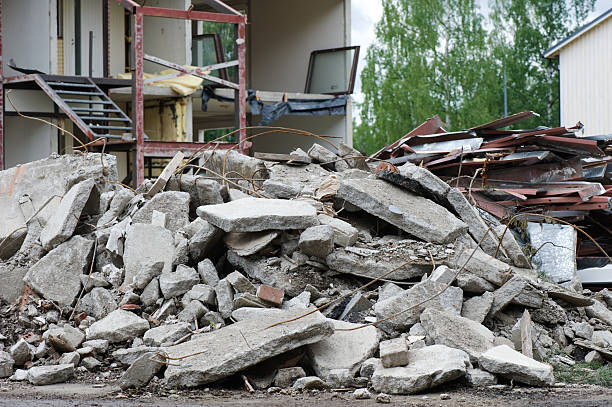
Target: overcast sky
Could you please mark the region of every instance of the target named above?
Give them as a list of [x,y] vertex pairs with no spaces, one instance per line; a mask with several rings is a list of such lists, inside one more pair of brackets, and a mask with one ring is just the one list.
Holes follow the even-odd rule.
[[[363,95],[361,92],[361,83],[360,74],[364,64],[364,60],[368,46],[372,43],[375,38],[375,26],[382,15],[382,0],[352,0],[351,4],[352,10],[351,15],[351,29],[352,45],[361,45],[358,69],[353,99],[359,102],[363,102]],[[595,7],[595,11],[590,15],[586,23],[612,7],[612,0],[597,0]],[[483,10],[488,10],[488,0],[477,0]],[[353,117],[356,117],[358,111],[354,110]]]

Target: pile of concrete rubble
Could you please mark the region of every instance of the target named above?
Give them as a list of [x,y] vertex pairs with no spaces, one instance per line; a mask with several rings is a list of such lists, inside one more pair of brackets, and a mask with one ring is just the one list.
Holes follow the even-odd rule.
[[562,287],[533,271],[514,235],[501,224],[487,224],[465,196],[426,170],[409,163],[393,171],[373,173],[363,157],[344,145],[340,149],[340,157],[317,143],[309,150],[265,160],[220,151],[204,152],[201,162],[207,174],[175,174],[172,168],[133,191],[117,182],[116,158],[95,153],[53,157],[0,172],[0,333],[0,377],[40,385],[74,380],[91,373],[104,377],[120,371],[120,388],[144,388],[155,383],[174,388],[192,388],[233,378],[269,393],[357,387],[356,397],[368,397],[368,388],[380,393],[413,394],[456,381],[481,387],[509,381],[543,387],[555,383],[552,365],[612,359],[612,295],[606,289],[596,294],[582,288],[576,279]]

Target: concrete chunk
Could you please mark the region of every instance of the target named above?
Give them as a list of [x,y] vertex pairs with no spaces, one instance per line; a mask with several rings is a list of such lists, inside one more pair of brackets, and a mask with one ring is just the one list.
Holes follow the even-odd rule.
[[125,250],[123,258],[125,269],[124,285],[132,284],[135,276],[145,268],[151,268],[155,264],[159,262],[164,262],[164,267],[162,272],[170,272],[171,270],[174,252],[174,240],[171,232],[165,228],[157,226],[145,224],[134,224],[127,234],[125,245]]
[[441,206],[425,198],[413,194],[398,187],[381,180],[369,179],[346,179],[341,182],[337,196],[360,208],[365,211],[390,223],[410,234],[426,241],[436,243],[449,243],[467,230],[467,226],[447,210]]
[[382,364],[385,368],[404,366],[409,363],[408,350],[407,342],[404,337],[399,337],[397,338],[380,342],[379,346],[380,350],[380,356]]
[[174,233],[182,228],[189,223],[189,206],[190,196],[188,193],[175,191],[160,192],[146,202],[144,206],[135,213],[132,218],[134,224],[140,223],[151,224],[153,212],[156,211],[166,214],[166,228]]
[[383,392],[393,394],[411,394],[418,393],[465,376],[467,369],[470,365],[469,356],[464,351],[447,347],[443,345],[433,345],[409,351],[409,364],[404,367],[385,368],[381,366],[374,373],[372,377],[372,387],[378,392]]
[[13,367],[15,362],[11,355],[4,351],[0,351],[0,378],[5,378],[11,376],[13,373]]
[[210,259],[205,259],[198,263],[198,272],[202,281],[203,282],[208,285],[215,287],[218,282],[219,282],[219,278],[218,273],[214,265]]
[[70,238],[73,234],[85,205],[89,198],[92,189],[95,183],[94,179],[88,179],[75,185],[65,194],[57,208],[43,229],[40,236],[40,240],[45,250],[50,250]]
[[82,297],[77,308],[77,312],[84,312],[88,315],[92,316],[97,319],[103,318],[111,312],[117,309],[118,305],[113,296],[109,291],[103,288],[97,287],[90,291],[89,293]]
[[479,366],[485,370],[525,384],[540,386],[549,386],[554,383],[553,370],[552,366],[537,361],[526,356],[512,349],[506,345],[502,345],[490,349],[479,357]]
[[489,329],[479,323],[463,317],[449,314],[432,309],[426,309],[420,316],[421,324],[425,328],[428,337],[432,339],[435,344],[440,344],[465,351],[469,355],[471,360],[477,361],[481,354],[494,346],[494,335]]
[[222,379],[272,357],[307,344],[315,343],[333,334],[333,326],[318,312],[303,318],[281,325],[269,327],[274,323],[294,318],[303,311],[289,312],[278,317],[262,318],[255,320],[244,320],[198,337],[188,342],[165,349],[169,357],[178,357],[207,350],[203,353],[190,358],[189,363],[168,366],[165,372],[165,383],[167,387],[195,387]]
[[62,364],[64,365],[42,366],[33,367],[29,369],[27,378],[30,383],[34,385],[46,385],[65,382],[71,379],[74,375],[74,364]]
[[164,365],[162,358],[155,352],[147,352],[138,358],[123,374],[119,381],[119,387],[124,390],[131,388],[139,388],[147,385],[152,378],[161,370]]
[[464,301],[461,313],[462,316],[478,323],[482,323],[488,314],[491,307],[493,303],[494,297],[493,293],[489,292],[485,292],[482,296],[476,296]]
[[106,339],[112,343],[116,343],[130,340],[142,334],[149,329],[149,323],[131,312],[119,309],[117,309],[101,320],[94,323],[87,331],[87,340],[98,339]]
[[298,245],[301,251],[308,256],[314,256],[320,258],[324,258],[331,253],[334,247],[334,236],[333,227],[326,225],[320,225],[318,226],[313,226],[306,229],[301,233]]
[[197,262],[203,260],[205,257],[210,255],[212,250],[215,248],[223,236],[223,231],[200,218],[193,222],[194,223],[198,221],[201,225],[193,235],[189,239],[188,243],[189,249],[189,253],[192,259]]
[[219,313],[225,318],[230,318],[233,308],[233,297],[234,293],[231,285],[228,280],[224,279],[220,279],[215,287],[215,291],[217,300],[218,308]]
[[237,293],[245,293],[256,294],[256,289],[254,285],[241,273],[237,271],[234,271],[226,276],[227,281],[229,282]]
[[334,236],[333,239],[334,244],[340,246],[344,247],[353,245],[357,242],[358,236],[358,230],[349,223],[337,218],[333,218],[324,214],[320,214],[316,217],[318,217],[319,222],[323,225],[328,225],[332,227]]
[[295,200],[290,201],[277,199],[251,198],[247,198],[222,204],[202,206],[197,209],[198,216],[227,232],[256,232],[266,230],[304,229],[319,224],[316,215],[316,209],[307,203]]
[[235,232],[229,233],[224,236],[224,242],[227,247],[235,251],[239,256],[248,256],[256,253],[265,247],[278,237],[279,233],[276,231],[268,232],[270,231],[264,231],[260,232],[255,232],[245,233]]
[[200,279],[198,274],[195,269],[184,265],[179,265],[175,272],[166,273],[162,273],[159,278],[160,290],[165,298],[171,298],[180,296],[191,290],[194,285],[200,283]]
[[146,346],[161,346],[162,344],[171,343],[187,335],[190,331],[188,323],[181,322],[174,324],[164,325],[150,329],[144,333],[143,339]]
[[54,301],[60,305],[71,305],[81,289],[80,275],[89,267],[94,242],[79,236],[74,236],[73,238],[63,243],[54,249],[32,266],[24,278],[24,282],[46,299]]

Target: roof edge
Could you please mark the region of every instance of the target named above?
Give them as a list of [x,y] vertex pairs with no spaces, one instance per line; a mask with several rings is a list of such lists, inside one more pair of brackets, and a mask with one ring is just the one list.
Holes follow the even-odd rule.
[[567,45],[599,24],[608,18],[612,16],[612,7],[594,19],[590,22],[577,29],[571,34],[562,40],[553,45],[544,52],[544,58],[552,58],[558,55],[560,50]]

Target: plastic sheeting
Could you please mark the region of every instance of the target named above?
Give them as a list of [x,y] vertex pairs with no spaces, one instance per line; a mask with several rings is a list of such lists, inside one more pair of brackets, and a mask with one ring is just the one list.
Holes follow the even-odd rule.
[[[261,100],[257,100],[256,94],[256,90],[248,90],[247,99],[253,115],[261,115],[263,119],[257,124],[260,126],[270,125],[284,115],[304,115],[308,116],[319,115],[345,115],[346,111],[347,95],[338,96],[331,99],[318,100],[306,99],[289,99],[285,102],[279,102],[272,104],[264,104]],[[228,98],[215,94],[214,89],[208,86],[204,86],[202,94],[202,111],[207,111],[207,107],[208,101],[212,98],[224,102],[233,102],[233,98]]]

